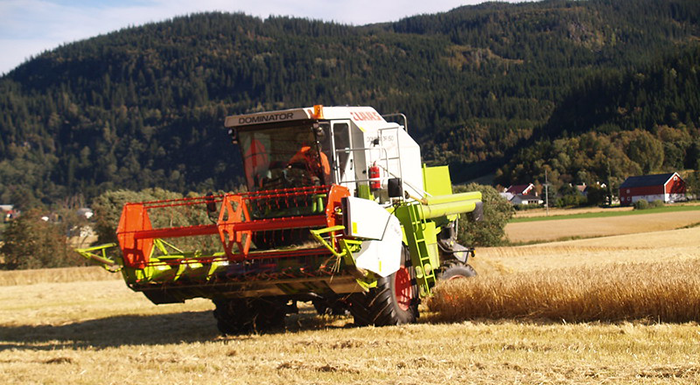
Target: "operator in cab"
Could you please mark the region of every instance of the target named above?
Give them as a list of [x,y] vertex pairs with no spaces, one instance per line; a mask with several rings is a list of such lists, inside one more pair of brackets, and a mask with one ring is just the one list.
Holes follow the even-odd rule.
[[327,155],[324,153],[319,151],[316,145],[310,145],[306,143],[303,143],[301,149],[288,161],[289,167],[294,167],[297,165],[301,165],[309,171],[314,184],[323,185],[330,183],[330,174],[331,170]]

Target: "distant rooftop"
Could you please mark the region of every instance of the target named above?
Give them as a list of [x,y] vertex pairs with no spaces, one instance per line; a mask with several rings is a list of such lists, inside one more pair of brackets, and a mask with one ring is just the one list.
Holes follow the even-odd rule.
[[665,174],[659,174],[628,177],[619,188],[626,188],[643,187],[664,185],[675,173],[667,173]]
[[530,189],[534,187],[532,184],[523,184],[521,185],[514,185],[509,187],[506,191],[507,193],[516,194],[524,194],[528,193]]

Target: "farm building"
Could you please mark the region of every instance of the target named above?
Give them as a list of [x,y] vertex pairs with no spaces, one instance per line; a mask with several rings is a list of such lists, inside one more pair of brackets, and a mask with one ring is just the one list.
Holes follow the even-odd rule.
[[666,203],[674,202],[685,198],[686,185],[678,173],[673,173],[638,176],[629,177],[624,181],[620,187],[620,205],[631,205],[640,200],[645,200],[649,202],[660,200]]
[[526,185],[517,185],[511,186],[503,191],[500,195],[507,199],[511,203],[515,205],[526,205],[530,204],[533,205],[544,204],[543,200],[539,197],[534,189],[534,184],[528,184]]
[[522,185],[513,185],[508,188],[503,192],[508,193],[509,193],[513,195],[527,195],[534,191],[534,186],[531,182],[530,184]]
[[524,205],[540,205],[544,203],[542,199],[535,195],[528,195],[516,194],[513,198],[509,200],[512,204],[517,205],[517,204]]
[[8,205],[2,204],[4,205],[0,205],[0,213],[2,216],[2,221],[7,222],[17,217],[19,213],[17,210],[15,210],[13,205]]

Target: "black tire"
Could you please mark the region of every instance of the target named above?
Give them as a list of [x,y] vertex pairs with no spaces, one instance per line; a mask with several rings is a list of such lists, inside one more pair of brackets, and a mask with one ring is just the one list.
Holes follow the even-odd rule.
[[280,301],[273,299],[255,298],[257,299],[243,299],[235,298],[233,299],[222,299],[213,301],[216,307],[213,313],[217,321],[217,326],[220,332],[226,335],[233,335],[253,333],[264,333],[284,328],[284,322],[286,315],[285,304]]
[[411,264],[408,248],[404,245],[402,252],[403,256],[403,261],[398,271],[386,277],[379,278],[377,286],[364,293],[354,293],[348,299],[350,313],[354,316],[355,324],[359,326],[373,325],[382,326],[412,323],[419,317],[418,309],[419,297],[415,269]]
[[327,315],[339,316],[348,315],[347,307],[345,303],[335,298],[331,298],[327,299],[316,299],[312,301],[312,303],[317,313],[322,316]]
[[444,267],[440,276],[440,280],[450,280],[454,279],[469,278],[478,275],[471,265],[456,261],[449,264]]

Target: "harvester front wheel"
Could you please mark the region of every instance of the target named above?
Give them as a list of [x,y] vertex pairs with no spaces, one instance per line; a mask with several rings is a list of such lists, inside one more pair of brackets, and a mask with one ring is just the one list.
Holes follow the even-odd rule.
[[257,298],[253,299],[241,298],[234,298],[230,299],[221,299],[213,301],[216,307],[214,311],[214,316],[217,320],[217,327],[221,333],[229,335],[234,335],[250,333],[262,333],[283,328],[286,315],[285,304],[274,299]]
[[476,271],[475,271],[471,265],[467,264],[457,261],[450,263],[444,267],[440,277],[441,280],[448,280],[473,277],[477,275]]
[[364,293],[353,294],[349,299],[350,304],[349,309],[354,318],[356,325],[361,326],[371,325],[380,326],[414,323],[418,316],[419,297],[415,269],[411,264],[408,248],[404,246],[402,251],[403,259],[401,266],[398,271],[386,277],[379,278],[377,286]]

